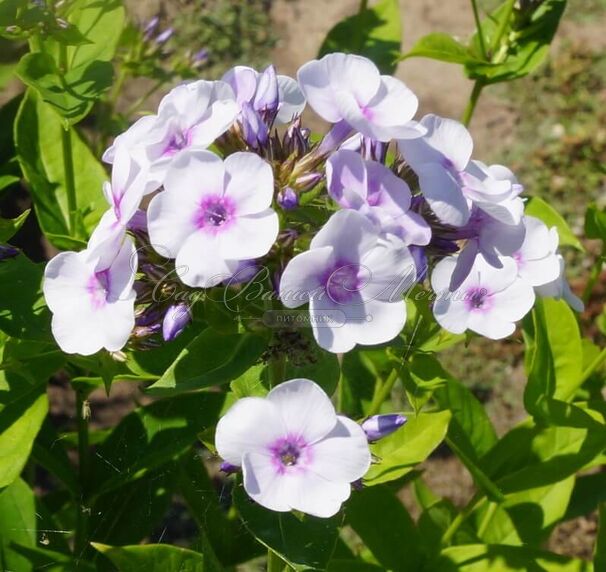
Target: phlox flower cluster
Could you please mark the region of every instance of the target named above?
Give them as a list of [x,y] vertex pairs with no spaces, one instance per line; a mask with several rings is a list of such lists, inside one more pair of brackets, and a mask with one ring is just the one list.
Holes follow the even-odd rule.
[[[416,122],[417,98],[400,80],[380,74],[373,62],[355,55],[331,54],[302,66],[295,79],[277,75],[272,65],[262,72],[238,65],[218,81],[200,80],[177,86],[163,98],[156,114],[144,116],[118,137],[102,158],[111,165],[111,180],[103,188],[108,207],[83,252],[63,252],[48,264],[43,288],[53,316],[52,328],[59,345],[69,353],[91,354],[103,348],[114,352],[129,344],[147,346],[173,338],[185,328],[193,313],[188,304],[167,304],[150,295],[150,283],[170,274],[175,281],[162,287],[206,289],[254,280],[258,268],[271,268],[271,284],[286,309],[307,304],[313,319],[329,313],[335,320],[310,319],[317,344],[337,354],[361,345],[387,343],[401,332],[407,316],[403,295],[415,282],[429,282],[435,293],[434,316],[442,327],[457,334],[469,330],[493,339],[505,337],[531,308],[537,295],[564,298],[577,310],[582,306],[566,284],[556,231],[524,213],[523,187],[508,168],[473,159],[473,141],[467,129],[456,121],[429,114]],[[332,125],[322,139],[312,142],[300,116],[306,106]]]
[[[329,352],[344,353],[358,346],[387,343],[401,334],[406,321],[405,294],[417,283],[433,290],[432,312],[442,328],[454,333],[470,331],[496,340],[514,333],[515,323],[531,310],[537,296],[563,298],[578,311],[583,308],[565,280],[557,230],[524,213],[523,186],[506,166],[485,164],[474,157],[471,133],[455,120],[428,115],[415,122],[418,99],[402,81],[381,74],[371,61],[355,55],[331,54],[302,66],[295,79],[277,75],[272,65],[261,72],[237,65],[219,81],[200,80],[178,86],[165,96],[155,114],[142,117],[116,139],[102,157],[111,167],[111,180],[102,188],[108,207],[83,251],[60,253],[46,265],[44,287],[55,338],[65,352],[89,355],[103,349],[114,352],[126,347],[149,348],[179,336],[196,314],[196,307],[170,296],[179,290],[237,289],[256,280],[281,303],[282,310],[306,306],[316,343]],[[298,510],[324,518],[336,513],[371,464],[368,443],[394,431],[406,421],[397,415],[369,419],[361,426],[336,413],[326,393],[311,380],[297,379],[277,385],[265,398],[241,398],[217,424],[216,447],[230,469],[242,468],[244,488],[259,504],[276,511]],[[313,139],[301,120],[306,107],[331,124],[323,137]]]

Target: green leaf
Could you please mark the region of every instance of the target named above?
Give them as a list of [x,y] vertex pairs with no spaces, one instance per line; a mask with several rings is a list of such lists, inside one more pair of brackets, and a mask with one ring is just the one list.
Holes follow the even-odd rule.
[[15,544],[13,547],[14,552],[18,553],[28,560],[36,571],[53,572],[65,572],[75,570],[79,572],[96,572],[97,568],[91,563],[89,563],[80,558],[76,559],[69,555],[64,553],[52,550],[34,547],[27,547]]
[[577,477],[564,520],[572,519],[589,514],[598,508],[599,504],[606,502],[606,473],[602,472]]
[[24,255],[0,263],[0,329],[13,337],[40,340],[53,340],[50,328],[50,314],[44,302],[41,290],[41,286],[43,271],[43,265],[34,264]]
[[99,493],[108,491],[128,481],[135,479],[181,455],[196,442],[198,433],[213,425],[217,422],[225,396],[218,393],[195,393],[157,401],[147,406],[139,408],[124,418],[101,445],[97,448],[91,472],[94,476],[89,490]]
[[395,70],[400,51],[401,41],[401,26],[398,0],[380,0],[375,5],[340,22],[330,30],[319,51],[319,57],[332,52],[342,52],[358,54],[371,59],[384,74],[391,74]]
[[286,379],[301,378],[307,378],[312,380],[322,387],[328,395],[332,395],[336,389],[339,380],[340,372],[339,362],[336,355],[332,353],[322,350],[315,342],[310,348],[307,356],[304,359],[308,362],[299,365],[288,362],[285,373]]
[[599,508],[599,527],[596,540],[594,560],[594,570],[597,572],[606,569],[606,503],[602,503]]
[[606,440],[606,431],[604,426],[576,407],[564,403],[562,412],[551,411],[552,426],[536,426],[529,420],[507,433],[482,459],[482,463],[487,469],[491,478],[506,493],[541,487],[558,482],[574,474],[588,464],[603,451]]
[[381,565],[390,570],[397,572],[405,572],[409,570],[421,570],[423,563],[423,556],[420,551],[421,539],[412,519],[403,505],[394,492],[384,485],[380,485],[354,492],[347,504],[346,513],[346,521],[353,528]]
[[[583,347],[579,328],[576,316],[564,300],[542,299],[535,304],[533,325],[528,319],[525,323],[526,340],[528,345],[527,354],[532,355],[538,351],[546,354],[547,364],[541,358],[534,366],[531,361],[529,374],[529,382],[543,384],[549,379],[550,389],[554,397],[565,401],[572,399],[582,382],[583,360]],[[548,374],[554,376],[554,380],[550,380]]]
[[90,507],[89,531],[90,539],[94,541],[119,545],[135,544],[150,536],[166,514],[171,502],[176,483],[176,467],[174,463],[166,463],[156,470],[148,472],[143,477],[97,496],[89,506],[85,500],[85,508]]
[[180,461],[177,485],[179,491],[204,536],[207,538],[219,560],[226,566],[234,566],[261,554],[263,549],[246,529],[239,519],[232,519],[227,516],[217,494],[216,485],[210,478],[202,460],[198,453],[192,451],[185,454]]
[[112,60],[125,24],[125,9],[121,0],[108,0],[101,2],[97,0],[83,0],[78,2],[70,13],[68,21],[76,27],[82,36],[86,38],[87,43],[68,47],[67,53],[70,70],[97,60],[106,61]]
[[180,354],[159,380],[149,387],[147,391],[151,394],[158,395],[170,395],[185,391],[204,388],[214,385],[227,383],[240,376],[260,359],[267,345],[266,339],[253,333],[222,335],[208,327],[182,350]]
[[[562,15],[566,6],[566,0],[545,0],[537,6],[531,8],[527,16],[516,10],[516,17],[512,18],[503,36],[503,41],[509,44],[501,46],[496,46],[495,58],[500,61],[491,63],[471,62],[466,65],[466,74],[472,79],[479,80],[487,84],[516,79],[525,76],[539,67],[548,55],[550,45],[557,30]],[[483,21],[481,27],[484,36],[491,44],[496,33],[501,20],[506,14],[507,7],[505,2]],[[479,42],[477,34],[472,38],[472,45],[477,46]]]
[[170,571],[187,572],[205,572],[205,560],[203,554],[175,546],[160,544],[125,546],[118,546],[114,547],[97,543],[92,543],[93,547],[112,561],[118,569],[130,572],[166,572]]
[[442,553],[438,561],[433,564],[432,572],[527,572],[535,570],[549,572],[592,572],[592,566],[583,560],[571,558],[538,550],[513,546],[477,544],[448,547]]
[[13,550],[12,543],[35,548],[36,542],[36,523],[35,504],[33,492],[22,479],[18,479],[0,493],[0,569],[7,571],[12,570],[20,572],[28,572],[33,569],[28,560]]
[[542,487],[520,491],[506,496],[504,501],[498,505],[492,513],[490,505],[485,505],[475,512],[476,521],[483,524],[484,532],[480,539],[487,544],[523,545],[539,547],[547,538],[552,529],[565,515],[575,481],[575,477],[571,476],[561,481]]
[[88,62],[78,67],[71,68],[64,76],[60,71],[53,57],[46,53],[35,52],[24,55],[17,68],[16,73],[23,82],[38,92],[43,101],[51,105],[55,111],[65,119],[69,126],[79,122],[90,110],[93,104],[105,91],[111,87],[113,78],[113,68],[110,62],[96,60]]
[[18,478],[29,457],[34,441],[48,410],[48,403],[45,384],[32,385],[24,378],[11,372],[0,371],[0,450],[2,454],[0,458],[0,489],[10,484]]
[[261,543],[275,552],[289,564],[297,570],[308,568],[324,570],[337,543],[338,529],[341,519],[338,515],[329,519],[312,517],[307,515],[300,518],[291,513],[279,513],[268,510],[255,503],[246,494],[240,483],[234,490],[233,495],[234,503],[245,526]]
[[365,485],[374,485],[398,479],[413,470],[415,466],[425,460],[431,453],[445,438],[451,417],[451,413],[447,410],[434,413],[421,413],[414,417],[409,418],[407,423],[399,430],[371,446],[372,453],[380,460],[372,466],[364,478]]
[[0,218],[0,243],[4,243],[14,236],[18,230],[22,227],[30,212],[30,208],[14,219],[4,219]]
[[0,27],[14,25],[18,9],[26,4],[26,0],[0,0]]
[[471,53],[467,47],[448,34],[442,33],[430,33],[417,41],[410,51],[403,55],[400,59],[405,59],[413,57],[423,57],[446,62],[462,64],[478,61]]
[[606,209],[599,209],[595,203],[591,203],[586,210],[584,228],[586,237],[590,239],[599,239],[606,242]]
[[[80,249],[85,243],[69,239],[69,221],[61,140],[63,128],[59,116],[32,91],[28,91],[22,102],[15,124],[15,139],[19,162],[29,186],[40,226],[50,242],[60,249]],[[76,132],[71,129],[71,137],[74,163],[77,167],[75,171],[75,186],[78,197],[79,211],[78,224],[79,238],[85,240],[98,222],[107,206],[102,193],[102,186],[107,177],[105,170]]]
[[536,217],[549,227],[555,226],[558,232],[560,240],[560,246],[570,246],[580,251],[584,252],[584,248],[579,239],[575,236],[566,222],[558,212],[545,201],[538,197],[531,197],[526,204],[525,210],[525,214]]

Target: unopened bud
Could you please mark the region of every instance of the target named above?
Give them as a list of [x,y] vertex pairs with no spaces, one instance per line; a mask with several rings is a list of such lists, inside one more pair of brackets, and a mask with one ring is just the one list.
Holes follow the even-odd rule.
[[407,420],[403,415],[397,414],[386,414],[384,415],[375,415],[368,418],[363,422],[361,426],[367,436],[369,442],[373,442],[385,437],[393,433],[399,428],[405,424]]
[[233,474],[239,472],[240,468],[240,467],[233,465],[232,464],[225,461],[223,461],[220,466],[220,471],[223,472],[228,475]]
[[164,341],[172,341],[181,334],[192,318],[190,308],[185,304],[171,305],[165,314],[162,326],[162,332]]
[[8,259],[13,258],[19,255],[20,251],[12,245],[0,245],[0,261]]
[[280,191],[277,198],[277,201],[281,208],[285,210],[292,210],[298,206],[298,195],[291,187],[287,187]]

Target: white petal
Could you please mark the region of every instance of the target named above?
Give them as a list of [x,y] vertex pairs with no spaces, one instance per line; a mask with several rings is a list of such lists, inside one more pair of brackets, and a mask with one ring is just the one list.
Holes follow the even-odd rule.
[[72,301],[77,302],[85,294],[88,281],[94,273],[94,265],[87,262],[87,253],[83,251],[79,253],[71,252],[63,252],[56,255],[46,266],[44,274],[43,290],[47,305],[52,312],[57,312],[70,305]]
[[500,316],[492,312],[481,313],[481,312],[470,313],[468,325],[469,329],[487,338],[495,340],[502,339],[512,334],[515,330],[515,326],[511,321],[504,319]]
[[328,246],[311,249],[295,256],[287,265],[280,280],[280,299],[283,305],[288,308],[295,308],[309,301],[310,297],[324,291],[325,286],[322,280],[323,273],[333,264],[333,248]]
[[493,296],[494,304],[494,313],[509,321],[517,321],[523,318],[531,309],[535,301],[535,294],[533,289],[524,279],[517,279],[511,286],[499,292]]
[[350,483],[330,481],[310,471],[297,477],[290,485],[287,493],[287,497],[292,508],[311,515],[322,518],[328,518],[335,515],[340,509],[343,502],[349,498],[351,491]]
[[288,76],[277,75],[280,102],[278,112],[276,118],[277,123],[281,124],[290,122],[296,116],[301,114],[306,104],[305,97],[301,89],[296,81]]
[[470,313],[465,300],[457,299],[461,295],[457,293],[450,293],[447,291],[441,291],[437,296],[433,306],[433,314],[440,326],[452,333],[460,334],[467,330]]
[[138,261],[137,252],[132,238],[127,237],[112,264],[108,270],[108,280],[109,284],[108,295],[108,301],[111,302],[121,300],[130,300],[134,293],[132,289],[138,265]]
[[378,300],[366,300],[364,303],[364,309],[366,317],[365,321],[352,321],[341,328],[348,330],[348,335],[355,340],[356,344],[367,345],[375,345],[384,343],[393,340],[402,330],[406,321],[406,309],[405,302],[402,300],[395,302],[385,302]]
[[424,164],[417,168],[417,173],[421,190],[432,209],[443,222],[456,226],[463,226],[469,219],[470,213],[468,203],[461,190],[460,186],[446,169],[436,164]]
[[333,246],[335,258],[343,258],[350,263],[360,259],[363,254],[377,242],[378,234],[372,222],[358,212],[346,208],[334,214],[312,240],[310,245],[313,249],[321,246]]
[[197,231],[189,236],[181,246],[176,257],[175,265],[178,276],[184,284],[194,287],[208,288],[218,284],[232,276],[237,267],[238,261],[228,260],[222,257],[219,248],[219,243],[216,236],[202,231]]
[[356,342],[353,336],[352,328],[346,327],[347,320],[347,316],[345,312],[346,308],[335,304],[325,298],[320,300],[312,298],[309,303],[309,310],[312,323],[312,331],[318,345],[324,349],[333,353],[345,353],[355,348]]
[[331,155],[326,164],[326,171],[327,189],[332,198],[345,208],[357,208],[367,199],[367,189],[368,183],[365,163],[359,153],[352,151],[342,149]]
[[264,211],[249,215],[235,217],[228,228],[221,232],[217,236],[219,248],[219,253],[224,259],[242,260],[258,258],[268,253],[277,238],[279,230],[279,222],[278,215],[269,208]]
[[246,451],[242,458],[243,480],[244,487],[248,495],[259,504],[264,507],[277,512],[287,512],[293,509],[289,501],[292,496],[289,490],[293,479],[292,475],[281,475],[276,469],[269,455],[252,451]]
[[274,404],[278,411],[289,436],[303,437],[306,443],[311,444],[326,436],[335,426],[337,422],[336,412],[329,398],[323,390],[311,380],[305,379],[294,379],[278,385],[269,392],[266,399]]
[[191,145],[195,147],[206,147],[213,143],[215,139],[224,133],[234,123],[239,111],[238,105],[235,101],[229,100],[217,101],[212,104],[205,115],[190,130]]
[[222,160],[212,152],[200,150],[189,150],[178,154],[173,161],[165,179],[164,185],[167,192],[173,192],[178,194],[182,201],[191,204],[198,202],[203,197],[209,195],[224,195],[225,168]]
[[437,163],[445,166],[444,159],[451,163],[456,170],[461,171],[466,167],[472,154],[473,142],[470,133],[462,124],[454,120],[430,114],[423,117],[421,124],[427,129],[427,133],[424,137],[411,140],[403,140],[398,142],[398,147],[411,167],[415,169],[425,163]]
[[257,88],[259,73],[255,70],[247,66],[236,66],[226,72],[221,79],[232,87],[237,101],[240,105],[245,102],[252,102]]
[[371,458],[366,434],[358,424],[343,416],[338,416],[338,422],[334,429],[323,439],[313,446],[313,459],[311,469],[320,476],[328,480],[338,482],[338,481],[350,483],[363,477],[370,467]]
[[274,187],[273,171],[270,165],[256,154],[245,152],[238,152],[229,156],[225,161],[224,165],[226,174],[225,195],[229,197],[236,202],[238,215],[244,215],[258,213],[270,207],[273,199]]
[[259,452],[267,456],[269,446],[278,439],[285,435],[285,428],[275,405],[266,399],[255,397],[247,397],[237,401],[219,421],[216,428],[215,439],[215,444],[218,453],[225,461],[236,466],[240,466],[245,452]]
[[104,332],[99,327],[90,308],[83,298],[77,299],[73,296],[71,307],[53,314],[51,328],[54,337],[61,350],[69,354],[92,355],[103,348],[104,340]]
[[134,305],[136,296],[132,289],[117,300],[104,306],[96,315],[96,325],[99,332],[103,332],[103,347],[109,351],[119,351],[125,346],[135,325]]

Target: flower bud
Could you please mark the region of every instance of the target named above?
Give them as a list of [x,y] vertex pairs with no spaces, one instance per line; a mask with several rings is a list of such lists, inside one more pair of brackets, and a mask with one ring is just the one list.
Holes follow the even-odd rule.
[[12,245],[0,245],[0,261],[8,259],[13,258],[19,255],[20,251]]
[[172,341],[182,333],[184,329],[191,320],[192,316],[189,307],[185,304],[171,305],[165,314],[162,325],[162,333],[164,341]]
[[233,474],[239,471],[240,469],[241,468],[224,461],[223,461],[220,466],[220,471],[225,473],[228,475]]
[[391,434],[406,423],[407,418],[400,414],[388,414],[384,415],[375,415],[368,418],[360,425],[366,434],[369,442],[374,442]]
[[167,28],[167,29],[159,34],[155,39],[155,43],[159,45],[161,45],[165,43],[172,37],[174,33],[174,29],[172,28]]
[[158,26],[159,22],[159,16],[155,16],[149,20],[149,21],[145,26],[143,31],[144,33],[144,39],[147,40],[151,39],[151,37],[155,32]]
[[269,65],[261,74],[253,104],[255,110],[265,112],[270,116],[272,120],[278,108],[279,100],[278,83],[274,65]]
[[269,132],[267,127],[258,113],[253,108],[250,104],[243,102],[242,107],[241,120],[242,134],[245,141],[248,146],[254,149],[258,149],[266,143],[269,136]]
[[298,176],[295,182],[296,186],[300,191],[305,192],[310,190],[318,184],[322,180],[323,176],[321,173],[314,172],[310,173]]
[[285,210],[292,210],[298,206],[298,195],[291,187],[287,187],[280,191],[277,198],[277,201],[281,208]]

